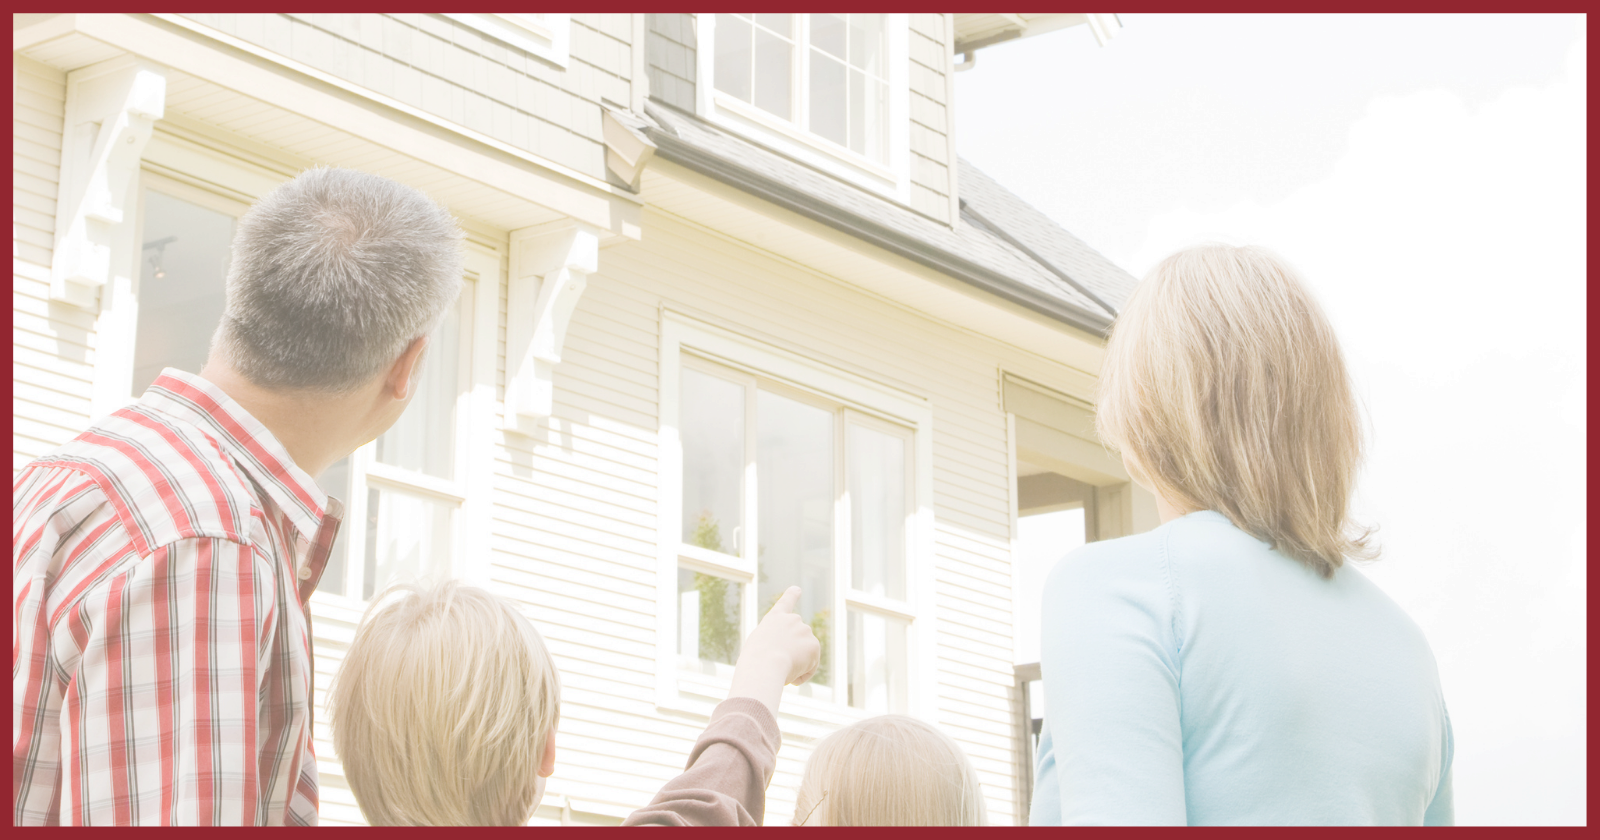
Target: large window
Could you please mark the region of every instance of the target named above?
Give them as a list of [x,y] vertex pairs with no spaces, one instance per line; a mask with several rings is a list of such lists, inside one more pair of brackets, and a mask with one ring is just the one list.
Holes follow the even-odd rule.
[[902,711],[905,706],[907,660],[906,629],[912,615],[907,599],[908,530],[911,526],[910,430],[763,378],[687,356],[681,374],[682,506],[679,586],[680,630],[677,638],[683,666],[711,673],[736,661],[740,640],[789,585],[804,589],[798,610],[823,644],[822,667],[801,693],[873,712]]
[[742,641],[787,586],[802,587],[798,611],[823,644],[821,668],[785,709],[797,718],[831,727],[867,714],[921,712],[932,666],[929,609],[931,532],[931,413],[924,401],[676,316],[663,320],[663,492],[661,544],[660,703],[687,710],[708,710],[703,701],[723,695]]
[[468,384],[471,378],[471,317],[475,283],[466,283],[463,292],[430,339],[412,402],[393,426],[380,437],[328,469],[318,480],[323,489],[346,503],[345,520],[318,587],[321,592],[365,601],[392,583],[413,581],[450,572],[450,559],[460,546],[459,512],[467,494],[464,469],[466,437],[458,432],[468,412]]
[[907,104],[905,57],[907,31],[904,15],[864,13],[818,14],[756,14],[720,13],[700,15],[700,48],[702,77],[711,79],[702,102],[705,115],[768,144],[881,191],[898,192],[905,157],[906,132],[901,130]]

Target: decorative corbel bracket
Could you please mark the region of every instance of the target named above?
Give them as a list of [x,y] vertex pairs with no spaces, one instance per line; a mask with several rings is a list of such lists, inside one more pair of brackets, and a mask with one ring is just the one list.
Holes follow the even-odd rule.
[[151,135],[154,122],[163,117],[167,77],[159,66],[127,55],[75,70],[68,74],[56,224],[51,275],[51,298],[95,311],[101,291],[115,275],[131,275],[136,254],[131,252],[132,233],[121,228],[133,224],[137,199],[133,189],[143,150]]
[[510,268],[507,321],[507,366],[505,426],[510,429],[526,429],[527,421],[550,416],[553,404],[553,367],[559,363],[568,324],[586,284],[588,275],[597,270],[600,232],[571,219],[514,231],[510,238]]

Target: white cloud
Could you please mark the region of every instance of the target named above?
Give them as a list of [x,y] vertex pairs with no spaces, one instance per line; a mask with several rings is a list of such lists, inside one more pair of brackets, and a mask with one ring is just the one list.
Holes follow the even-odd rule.
[[1177,210],[1156,215],[1128,268],[1138,274],[1175,248],[1211,238],[1270,246],[1301,268],[1336,324],[1370,417],[1373,444],[1358,503],[1364,517],[1379,523],[1387,557],[1366,570],[1423,625],[1438,658],[1457,738],[1457,810],[1460,823],[1584,823],[1586,819],[1586,407],[1586,42],[1581,34],[1566,59],[1566,74],[1547,85],[1511,87],[1473,101],[1446,89],[1375,98],[1350,130],[1347,150],[1327,177],[1267,204],[1244,200],[1222,210]]

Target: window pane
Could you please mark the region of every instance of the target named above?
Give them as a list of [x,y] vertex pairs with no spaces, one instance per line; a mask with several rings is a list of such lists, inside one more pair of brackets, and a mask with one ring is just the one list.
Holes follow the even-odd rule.
[[889,143],[889,106],[888,83],[867,79],[865,83],[865,103],[860,121],[862,125],[863,147],[860,151],[875,162],[884,163],[888,162]]
[[736,663],[742,637],[740,622],[743,585],[723,578],[686,569],[680,569],[678,577],[679,609],[678,649],[681,654],[695,657],[709,664],[719,662],[731,665]]
[[366,548],[363,581],[363,599],[369,599],[393,583],[417,581],[440,570],[448,569],[451,537],[451,516],[455,507],[393,490],[372,488],[368,494]]
[[887,49],[886,16],[882,14],[869,14],[851,13],[849,17],[849,64],[880,78],[886,77],[886,57]]
[[205,362],[212,334],[218,326],[225,304],[225,289],[234,217],[147,188],[144,192],[143,244],[138,277],[138,310],[133,367],[133,394],[141,395],[166,366],[197,373]]
[[714,84],[717,89],[744,101],[751,102],[752,42],[752,28],[749,22],[729,14],[717,14],[715,28]]
[[1024,516],[1018,518],[1016,573],[1020,578],[1018,588],[1021,594],[1017,632],[1017,659],[1019,665],[1039,661],[1041,603],[1040,596],[1046,576],[1058,561],[1068,553],[1086,543],[1085,508],[1077,508]]
[[810,83],[810,131],[843,146],[847,143],[846,125],[846,109],[847,105],[845,65],[814,49],[811,54]]
[[907,686],[906,679],[908,660],[906,623],[900,620],[852,610],[849,615],[849,674],[848,689],[849,705],[875,714],[898,713],[904,711]]
[[834,483],[833,412],[762,390],[757,393],[757,458],[759,527],[758,564],[758,613],[763,614],[789,585],[798,585],[804,590],[797,611],[824,643],[823,666],[812,680],[821,686],[830,685],[831,646],[827,644],[834,593],[833,528]]
[[734,555],[741,554],[740,530],[742,525],[741,502],[744,491],[744,458],[745,386],[685,366],[681,374],[681,436],[683,452],[683,542],[699,547]]
[[849,113],[848,117],[849,137],[848,147],[853,151],[864,155],[868,154],[866,141],[868,128],[866,82],[866,78],[861,71],[852,69],[849,72]]
[[792,40],[793,36],[792,15],[788,14],[755,14],[754,18],[757,25],[784,37]]
[[810,18],[811,25],[810,29],[812,46],[840,59],[844,59],[846,55],[847,27],[844,15],[832,14],[812,14]]
[[456,422],[459,399],[466,391],[466,380],[462,375],[461,316],[463,309],[470,309],[470,287],[467,287],[446,315],[441,325],[431,337],[426,349],[415,395],[404,412],[391,428],[378,438],[374,455],[379,462],[447,479],[453,479],[456,442]]
[[755,34],[756,57],[754,105],[786,120],[793,120],[794,116],[791,103],[793,48],[789,42],[758,28]]
[[904,600],[906,588],[906,528],[907,504],[905,439],[851,424],[848,435],[847,462],[851,513],[852,585],[855,589],[882,597]]
[[[341,525],[317,588],[322,591],[338,595],[345,595],[346,556],[350,533],[355,524],[346,519]],[[346,456],[323,472],[316,482],[324,492],[348,505],[351,497],[350,457]]]

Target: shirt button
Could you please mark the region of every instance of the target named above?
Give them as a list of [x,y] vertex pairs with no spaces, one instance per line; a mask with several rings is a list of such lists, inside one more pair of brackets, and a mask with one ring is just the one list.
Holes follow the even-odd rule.
[[298,574],[299,579],[304,580],[308,580],[311,575],[311,570],[308,565],[299,569]]

